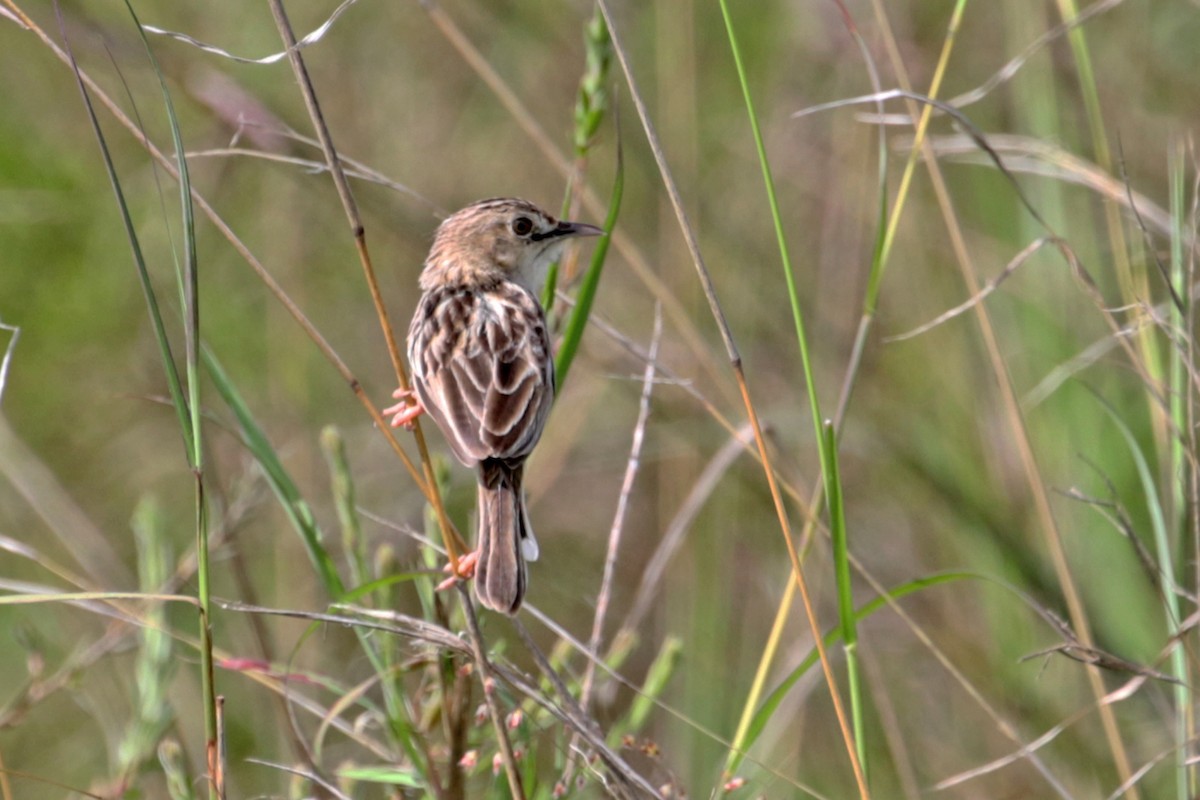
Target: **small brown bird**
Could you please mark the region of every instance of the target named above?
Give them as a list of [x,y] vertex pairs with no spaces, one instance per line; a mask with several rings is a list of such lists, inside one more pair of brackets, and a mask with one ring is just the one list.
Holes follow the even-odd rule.
[[524,463],[539,440],[554,398],[554,365],[549,333],[538,297],[547,270],[571,237],[602,234],[602,229],[583,223],[560,221],[527,201],[510,198],[481,200],[453,214],[440,225],[419,281],[422,294],[408,332],[408,350],[416,402],[401,389],[394,394],[402,402],[384,411],[394,415],[392,426],[407,424],[424,410],[428,411],[462,464],[477,469],[477,550],[462,560],[466,570],[475,569],[476,593],[482,605],[513,615],[520,607],[527,586],[526,562],[537,559],[538,549],[527,515],[522,487]]

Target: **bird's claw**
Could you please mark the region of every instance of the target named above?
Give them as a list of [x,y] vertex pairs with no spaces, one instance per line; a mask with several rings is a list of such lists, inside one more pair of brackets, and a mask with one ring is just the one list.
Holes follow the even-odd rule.
[[401,400],[397,404],[383,409],[381,413],[386,416],[392,416],[391,427],[403,427],[408,430],[413,430],[415,419],[421,415],[425,410],[412,390],[400,388],[393,392],[393,398]]
[[479,557],[479,551],[477,550],[465,555],[457,560],[457,573],[454,569],[454,563],[447,563],[442,570],[452,574],[436,586],[437,592],[450,588],[459,580],[466,580],[473,577]]

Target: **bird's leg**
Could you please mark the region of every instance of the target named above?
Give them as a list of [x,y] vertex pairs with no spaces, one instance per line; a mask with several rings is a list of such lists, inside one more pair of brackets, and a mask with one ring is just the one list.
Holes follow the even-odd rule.
[[[473,577],[480,554],[478,549],[469,553],[458,559],[458,571],[440,583],[439,583],[435,590],[440,591],[449,588],[461,579],[465,580]],[[453,572],[452,568],[453,564],[447,564],[442,570],[446,572]]]
[[404,427],[411,431],[415,419],[426,411],[412,390],[400,388],[393,392],[392,397],[401,401],[397,404],[381,410],[383,415],[390,415],[394,418],[390,423],[392,427]]

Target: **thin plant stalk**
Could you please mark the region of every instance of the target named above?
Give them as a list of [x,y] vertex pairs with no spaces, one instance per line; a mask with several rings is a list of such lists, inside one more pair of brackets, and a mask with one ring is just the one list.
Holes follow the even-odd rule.
[[[1051,508],[1045,482],[1042,478],[1012,379],[1008,372],[986,304],[977,304],[974,310],[991,369],[1000,392],[1000,400],[1033,502],[1041,533],[1050,554],[1055,573],[1061,587],[1073,627],[1082,644],[1089,647],[1093,644],[1089,617],[1070,567],[1061,534]],[[926,139],[919,143],[935,195],[946,224],[950,241],[968,296],[978,296],[980,289],[978,277],[936,155]],[[1124,783],[1132,775],[1128,757],[1112,707],[1104,701],[1106,690],[1099,669],[1090,665],[1086,670],[1090,688],[1097,705],[1102,727],[1119,776]],[[878,0],[873,3],[890,59],[902,89],[910,92],[911,84],[884,9]],[[910,99],[909,114],[914,121],[920,119],[917,109]],[[1135,786],[1131,790],[1131,800],[1137,800],[1137,792]]]
[[[789,583],[780,599],[774,621],[760,657],[755,676],[743,707],[727,764],[727,770],[736,752],[743,748],[770,669],[781,642],[784,628],[794,599],[795,585]],[[862,357],[874,318],[874,304],[869,291],[846,368],[833,423],[835,441],[840,434],[862,361]],[[887,175],[887,141],[881,124],[878,145],[878,187],[879,219],[872,256],[871,275],[868,286],[878,286],[882,270],[888,208]],[[856,43],[863,58],[873,89],[878,93],[882,92],[877,66],[847,7],[839,0],[838,5],[843,14],[844,23]],[[802,551],[811,540],[825,497],[823,481],[814,485],[811,497],[806,507],[809,511],[800,539]],[[882,114],[882,100],[878,106]]]
[[[185,264],[181,290],[185,305],[185,353],[187,398],[184,397],[146,266],[112,160],[93,108],[82,73],[68,48],[65,54],[77,81],[113,187],[155,329],[173,402],[180,418],[188,464],[194,477],[196,509],[195,516],[197,548],[202,700],[205,715],[206,749],[210,798],[224,797],[223,766],[218,745],[211,628],[206,505],[203,478],[203,452],[197,363],[199,314],[194,229],[186,161],[177,120],[163,76],[132,6],[126,1],[126,6],[141,36],[148,56],[158,77],[176,149],[185,235]],[[55,8],[62,28],[61,10],[56,3]]]
[[[1192,301],[1188,286],[1183,251],[1185,205],[1184,200],[1184,166],[1182,149],[1177,145],[1168,152],[1169,205],[1173,225],[1170,240],[1170,276],[1175,296],[1181,299],[1184,307],[1168,303],[1168,341],[1178,336],[1178,342],[1168,347],[1169,407],[1173,431],[1187,431],[1189,423],[1187,407],[1192,396],[1187,366],[1188,344],[1192,339],[1187,322]],[[1188,746],[1195,721],[1188,679],[1186,657],[1182,643],[1177,643],[1171,654],[1172,674],[1179,682],[1175,689],[1175,738],[1177,779],[1177,799],[1185,800],[1195,794],[1195,768],[1188,765]],[[1169,439],[1168,461],[1169,465],[1170,516],[1161,546],[1167,547],[1169,555],[1182,552],[1183,548],[1175,546],[1185,542],[1187,483],[1194,466],[1189,460],[1182,434],[1172,434]],[[1167,622],[1173,637],[1181,635],[1178,598],[1180,587],[1176,585],[1176,572],[1172,569],[1174,561],[1162,562],[1160,553],[1160,565],[1163,575],[1162,591],[1172,615]]]
[[482,685],[484,698],[493,727],[512,798],[516,800],[525,800],[525,792],[505,723],[495,696],[495,679],[492,668],[483,649],[483,640],[476,613],[469,590],[460,582],[457,587],[469,630],[471,648]]
[[[618,35],[610,8],[605,0],[597,0],[606,20],[617,59],[625,76],[628,88],[657,164],[662,181],[674,210],[703,290],[725,346],[726,352],[754,437],[791,565],[794,579],[798,584],[807,619],[817,645],[826,682],[861,797],[870,797],[856,754],[854,745],[830,662],[821,639],[821,630],[801,567],[786,510],[755,406],[751,398],[740,355],[714,288],[710,274],[700,251],[695,232],[687,217],[678,188],[674,180]],[[809,393],[815,394],[810,380]]]
[[837,449],[838,445],[838,432],[832,420],[827,420],[822,427],[828,461],[825,468],[829,478],[826,482],[827,505],[829,510],[831,542],[834,563],[842,644],[846,660],[848,691],[851,709],[851,717],[858,757],[864,773],[869,778],[869,773],[858,658],[857,616],[854,605],[849,560],[848,539]]
[[[756,149],[770,211],[789,299],[813,425],[815,439],[818,447],[826,496],[840,498],[841,494],[836,467],[836,456],[831,452],[821,412],[793,268],[765,145],[754,106],[748,78],[727,0],[719,0],[720,6]],[[860,794],[864,798],[869,797],[864,764],[861,758],[863,751],[860,736],[852,736],[847,729],[844,717],[839,708],[838,716]],[[823,656],[822,661],[835,707],[841,704],[831,670]],[[821,643],[821,633],[814,616],[810,615],[815,641]],[[854,615],[842,616],[843,625],[854,626]],[[806,587],[800,586],[802,594],[807,594]],[[799,562],[793,566],[799,574]],[[855,727],[861,731],[861,719]]]

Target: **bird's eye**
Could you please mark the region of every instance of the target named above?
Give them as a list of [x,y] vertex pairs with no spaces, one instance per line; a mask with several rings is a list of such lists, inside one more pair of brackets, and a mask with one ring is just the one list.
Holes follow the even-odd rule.
[[532,232],[534,225],[532,220],[527,217],[522,216],[516,218],[511,225],[512,231],[519,236],[527,236]]

